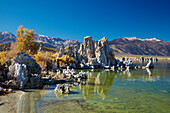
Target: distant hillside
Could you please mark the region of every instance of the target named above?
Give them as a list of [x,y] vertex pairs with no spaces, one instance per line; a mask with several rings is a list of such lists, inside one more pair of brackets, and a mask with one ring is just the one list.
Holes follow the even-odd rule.
[[143,55],[149,55],[166,56],[170,56],[170,41],[163,41],[155,38],[147,39],[142,39],[135,37],[124,37],[126,38],[115,39],[109,42],[109,44],[112,49],[114,49],[116,55],[117,54],[126,54]]
[[[38,43],[43,42],[45,47],[54,48],[58,49],[62,46],[66,47],[68,45],[77,45],[79,46],[81,42],[77,40],[68,40],[59,38],[55,38],[42,35],[37,35],[37,34],[33,37],[34,39],[34,41]],[[1,39],[0,37],[0,43],[7,44],[9,44],[16,41],[16,36],[9,32],[0,32]]]
[[15,42],[16,41],[15,38],[16,38],[15,35],[11,34],[13,33],[7,32],[0,32],[0,38],[1,36],[0,41],[0,43],[6,44],[10,44],[11,42]]
[[[135,37],[126,37],[124,38],[115,39],[109,42],[110,47],[115,51],[115,54],[124,54],[141,55],[149,55],[166,56],[170,56],[170,41],[163,41],[155,38],[147,39],[142,39]],[[36,43],[37,42],[38,43],[43,42],[45,46],[46,47],[50,48],[54,48],[58,49],[62,46],[66,47],[68,45],[78,45],[78,47],[81,43],[80,41],[76,40],[68,40],[59,38],[55,38],[42,35],[37,35],[37,33],[34,37]],[[0,32],[0,37],[1,35],[0,42],[1,43],[6,44],[10,44],[11,42],[15,42],[16,40],[16,36],[9,32]],[[3,48],[9,49],[8,48],[8,46],[6,47],[5,48],[3,44]]]

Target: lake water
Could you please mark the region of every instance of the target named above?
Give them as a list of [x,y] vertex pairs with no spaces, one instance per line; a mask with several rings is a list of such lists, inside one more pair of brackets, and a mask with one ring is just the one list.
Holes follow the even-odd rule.
[[151,70],[141,69],[121,71],[103,70],[102,69],[98,70],[82,70],[87,72],[88,79],[80,83],[73,85],[73,87],[70,87],[71,93],[69,94],[57,94],[53,92],[55,86],[46,87],[42,90],[26,90],[28,91],[25,96],[22,107],[22,113],[53,113],[113,113],[136,113],[140,112],[147,113],[170,113],[170,61],[165,61],[163,62],[159,62],[155,63],[155,68]]

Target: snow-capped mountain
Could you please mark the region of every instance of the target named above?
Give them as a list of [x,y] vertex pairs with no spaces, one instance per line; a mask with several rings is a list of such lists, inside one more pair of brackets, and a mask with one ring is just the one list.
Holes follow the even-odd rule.
[[125,37],[121,39],[132,41],[136,40],[145,41],[162,41],[158,39],[154,37],[155,38],[146,39],[148,38],[144,39],[143,39],[135,37]]
[[15,42],[16,40],[16,36],[9,32],[0,32],[0,43],[8,44],[12,42]]
[[[66,47],[68,45],[77,45],[79,46],[81,42],[77,40],[68,40],[59,38],[49,37],[48,36],[35,34],[34,38],[33,36],[35,42],[39,43],[42,42],[44,43],[45,47],[53,48],[57,48],[58,49],[62,46]],[[0,37],[1,35],[0,42],[0,43],[9,44],[16,41],[16,36],[9,32],[0,32]]]
[[[151,55],[166,56],[170,56],[170,41],[165,41],[157,39],[158,38],[143,39],[135,37],[125,37],[123,38],[115,39],[109,42],[110,47],[115,51],[115,54],[126,54],[143,55]],[[69,40],[58,38],[50,37],[42,35],[40,35],[36,34],[34,37],[34,41],[38,43],[43,42],[46,48],[47,47],[51,48],[55,48],[59,49],[62,46],[66,47],[68,45],[78,45],[78,47],[81,43],[80,41],[76,40]],[[16,36],[9,32],[0,32],[0,43],[9,44],[16,41]]]

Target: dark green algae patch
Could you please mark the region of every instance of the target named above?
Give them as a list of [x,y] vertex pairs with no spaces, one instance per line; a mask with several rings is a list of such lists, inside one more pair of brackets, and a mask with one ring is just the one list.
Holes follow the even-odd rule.
[[92,70],[84,70],[89,72],[87,73],[88,79],[82,84],[80,83],[76,86],[70,87],[71,93],[69,94],[57,94],[52,90],[56,87],[54,86],[47,87],[42,90],[27,90],[26,94],[23,101],[22,113],[54,113],[56,112],[61,113],[67,113],[65,112],[74,113],[132,113],[137,113],[141,112],[146,113],[166,113],[170,112],[170,74],[169,76],[170,71],[170,67],[169,63],[165,63],[163,68],[158,67],[161,65],[156,65],[155,69],[150,72],[149,74],[147,70],[141,70],[119,71],[114,71],[96,70],[90,71]]

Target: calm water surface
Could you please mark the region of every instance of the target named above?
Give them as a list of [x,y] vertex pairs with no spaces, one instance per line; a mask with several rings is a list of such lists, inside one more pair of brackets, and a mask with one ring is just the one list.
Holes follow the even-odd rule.
[[128,70],[123,71],[101,70],[82,70],[87,72],[88,79],[86,81],[73,85],[70,87],[71,93],[69,94],[57,94],[53,92],[55,86],[48,87],[43,90],[28,90],[25,96],[22,108],[22,112],[29,113],[27,112],[35,113],[33,112],[40,113],[88,113],[136,113],[140,112],[147,113],[170,113],[170,61],[161,62],[155,63],[155,69],[149,70],[144,69]]

